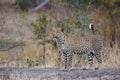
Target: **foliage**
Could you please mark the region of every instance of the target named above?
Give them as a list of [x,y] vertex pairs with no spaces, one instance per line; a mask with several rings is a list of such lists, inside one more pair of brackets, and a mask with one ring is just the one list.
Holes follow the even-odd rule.
[[0,39],[0,49],[6,47],[8,47],[9,46],[7,41],[1,41]]
[[72,24],[68,18],[67,20],[63,20],[60,24],[60,27],[66,31],[68,33],[74,33],[73,26],[72,28],[73,22]]
[[51,21],[52,20],[48,20],[46,15],[45,14],[41,14],[39,18],[39,19],[36,20],[36,22],[34,22],[31,24],[34,30],[34,32],[37,36],[37,39],[40,39],[42,41],[37,44],[42,44],[43,46],[43,62],[45,65],[45,61],[46,57],[45,59],[46,55],[46,49],[45,44],[51,41],[46,38],[48,35],[46,35],[50,33],[48,32],[51,26],[50,27]]
[[[90,18],[91,15],[89,14],[91,11],[93,7],[93,3],[97,2],[97,0],[72,0],[68,1],[68,2],[72,8],[76,11],[77,14],[76,19],[71,23],[73,23],[72,26],[76,27],[74,28],[79,28],[83,30],[89,29],[88,28],[88,26]],[[67,1],[68,0],[66,0],[66,1]]]
[[47,19],[46,15],[42,14],[41,14],[38,20],[35,21],[37,22],[34,22],[31,24],[34,30],[35,34],[36,34],[38,39],[43,39],[46,35],[46,31],[47,25],[49,21]]
[[27,59],[27,63],[29,67],[33,67],[34,65],[34,61],[30,59]]
[[88,5],[90,3],[93,5],[91,6],[100,7],[101,7],[105,5],[106,4],[110,6],[113,6],[116,1],[117,3],[117,0],[70,0],[69,2],[72,6],[73,8],[81,10],[84,10]]
[[75,20],[70,21],[72,20],[68,19],[63,20],[60,24],[60,27],[66,31],[67,33],[74,34],[74,29],[78,28],[76,29],[88,30],[88,26],[90,18],[87,14],[87,17],[86,14],[82,14],[81,12],[77,12],[77,16],[76,16]]
[[42,64],[43,60],[41,56],[40,56],[36,58],[35,61],[35,66],[38,66]]
[[43,59],[40,55],[38,58],[37,56],[34,60],[29,58],[28,60],[27,58],[27,62],[26,62],[29,68],[30,67],[39,66],[43,64]]
[[89,3],[92,2],[96,2],[98,0],[70,0],[69,2],[73,8],[77,10],[77,9],[82,10],[84,10]]
[[34,22],[31,24],[34,30],[35,35],[36,33],[36,38],[39,39],[43,40],[42,41],[38,43],[44,45],[44,41],[46,43],[51,43],[52,41],[48,39],[45,38],[49,35],[47,34],[50,34],[50,31],[52,27],[51,26],[51,20],[48,20],[46,15],[45,14],[41,14],[39,18],[40,19],[38,19]]
[[114,0],[69,0],[71,1],[66,0],[64,1],[68,1],[68,2],[73,9],[77,12],[76,21],[75,19],[74,24],[76,28],[81,28],[83,30],[87,30],[88,29],[88,25],[90,22],[90,20],[93,14],[91,15],[92,14],[88,14],[90,13],[94,10],[97,9],[95,10],[99,10],[97,12],[98,16],[101,16],[103,13],[104,11],[105,13],[109,18],[114,15],[116,14],[116,15],[120,13],[118,6],[119,2],[120,1]]
[[16,0],[16,4],[20,9],[25,10],[28,8],[29,4],[29,1],[31,0]]

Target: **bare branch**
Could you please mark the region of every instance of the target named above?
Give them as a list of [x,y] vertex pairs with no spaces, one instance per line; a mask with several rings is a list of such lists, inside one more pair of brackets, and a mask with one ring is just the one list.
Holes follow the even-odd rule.
[[36,12],[37,11],[49,2],[51,0],[46,0],[40,4],[35,8],[31,11],[33,12]]
[[3,40],[5,41],[0,40],[0,51],[9,51],[9,50],[19,46],[24,46],[26,45],[22,42],[17,42],[11,41],[7,41]]

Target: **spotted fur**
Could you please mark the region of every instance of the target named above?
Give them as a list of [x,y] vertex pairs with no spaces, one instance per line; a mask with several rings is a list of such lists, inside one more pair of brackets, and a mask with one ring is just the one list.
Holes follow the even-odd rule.
[[103,44],[103,40],[101,36],[97,35],[89,35],[85,37],[88,38],[86,39],[92,42],[92,47],[94,51],[94,56],[96,57],[98,64],[98,68],[101,66],[102,62],[101,56],[101,52]]
[[64,59],[63,63],[64,61],[64,66],[62,70],[70,70],[71,66],[72,68],[72,63],[73,55],[76,54],[86,54],[87,56],[88,65],[87,63],[87,69],[90,69],[93,63],[93,58],[94,54],[97,59],[99,65],[100,64],[102,63],[101,57],[101,53],[100,52],[102,47],[101,42],[102,42],[101,39],[100,40],[97,36],[91,35],[93,36],[80,37],[76,37],[71,35],[65,34],[67,33],[62,32],[59,30],[55,30],[53,31],[54,39],[55,37],[59,45],[60,50],[63,56],[63,61]]

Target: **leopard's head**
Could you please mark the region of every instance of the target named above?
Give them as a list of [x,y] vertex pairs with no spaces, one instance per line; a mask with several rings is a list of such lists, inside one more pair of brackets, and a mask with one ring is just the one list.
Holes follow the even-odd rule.
[[61,28],[53,28],[52,32],[53,36],[53,38],[60,38],[58,37],[62,36],[63,32],[62,34]]

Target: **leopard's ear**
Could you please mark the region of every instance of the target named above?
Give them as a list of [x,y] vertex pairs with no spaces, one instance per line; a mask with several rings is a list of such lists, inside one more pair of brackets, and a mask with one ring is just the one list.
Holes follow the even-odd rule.
[[68,37],[69,36],[67,32],[66,33],[65,29],[61,28],[62,34],[63,32],[65,36]]

